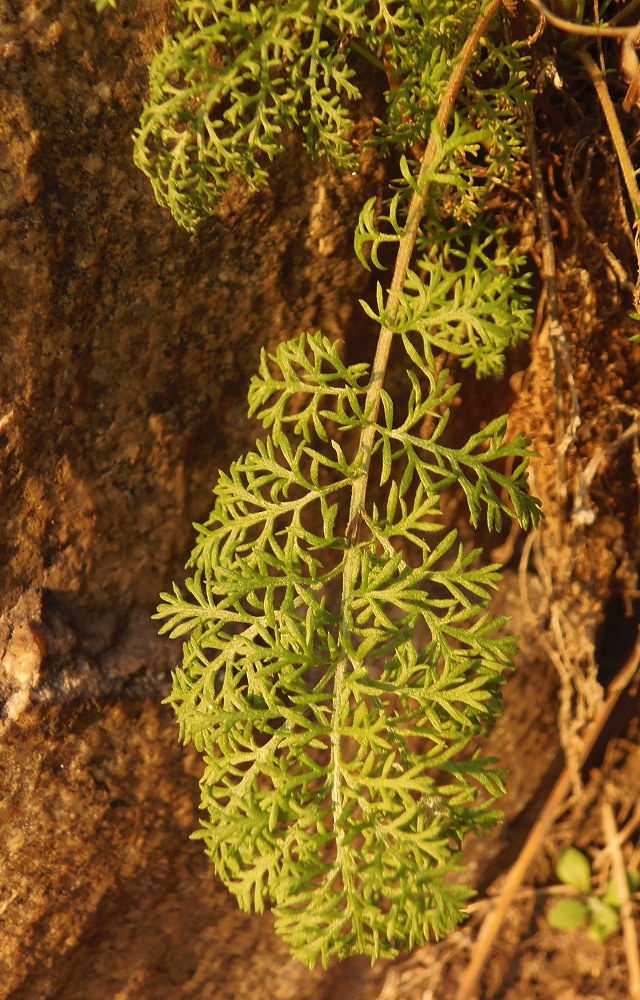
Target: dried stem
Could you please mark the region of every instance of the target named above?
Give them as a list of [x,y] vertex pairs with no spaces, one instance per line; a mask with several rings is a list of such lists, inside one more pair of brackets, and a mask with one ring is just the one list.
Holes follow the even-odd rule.
[[629,1000],[640,1000],[640,957],[638,945],[638,939],[633,915],[626,870],[620,843],[618,839],[618,831],[612,807],[609,802],[605,802],[602,807],[602,823],[604,835],[611,854],[614,877],[620,901],[620,915],[623,933],[623,938],[629,973]]
[[[635,174],[615,109],[611,100],[605,78],[603,74],[589,53],[583,49],[579,49],[576,54],[585,67],[591,79],[602,107],[625,181],[636,220],[640,220],[640,191]],[[639,30],[636,25],[635,31]]]
[[[515,863],[507,875],[495,907],[485,918],[476,942],[471,960],[462,977],[455,1000],[471,1000],[485,965],[508,909],[525,876],[532,861],[552,826],[557,814],[571,788],[571,773],[569,767],[565,767],[553,788]],[[629,660],[610,685],[604,706],[585,735],[580,756],[581,767],[585,763],[607,721],[613,713],[622,693],[631,682],[640,664],[640,635]]]
[[[621,262],[611,250],[607,242],[598,238],[589,225],[583,213],[573,182],[572,174],[574,162],[579,148],[588,140],[582,140],[571,150],[567,150],[565,157],[565,163],[564,176],[570,203],[577,221],[589,242],[600,252],[621,287],[633,294],[635,289],[634,283],[630,280]],[[626,212],[624,212],[624,221],[628,223]],[[591,147],[588,154],[589,158],[593,155]]]
[[[366,423],[361,434],[358,455],[361,472],[352,489],[349,517],[349,525],[353,532],[352,539],[345,562],[341,608],[341,637],[344,650],[348,648],[350,624],[347,610],[355,587],[358,567],[357,530],[364,509],[382,390],[393,338],[392,325],[399,307],[398,293],[403,289],[417,238],[426,200],[428,172],[437,152],[437,133],[433,127],[423,156],[414,194],[410,203],[405,232],[399,244],[395,267],[387,299],[386,315],[390,319],[381,328],[365,403]],[[472,59],[490,22],[502,4],[502,0],[489,0],[462,48],[458,62],[453,71],[442,99],[435,124],[443,135],[449,123],[458,94]],[[336,819],[342,815],[343,807],[341,780],[342,757],[340,723],[345,707],[340,696],[336,697],[332,715],[331,751],[332,761],[332,805]],[[342,698],[348,697],[344,677],[349,664],[346,655],[337,663],[334,683],[336,691],[343,692]],[[342,824],[336,820],[336,844],[338,855],[344,848],[344,833]]]
[[[553,353],[555,404],[555,440],[557,455],[556,491],[558,504],[560,509],[566,494],[566,479],[564,455],[568,447],[575,437],[581,418],[572,365],[560,316],[557,281],[557,273],[549,207],[547,199],[539,160],[533,120],[528,116],[525,127],[534,192],[534,202],[540,231],[542,247],[542,275],[545,285],[549,318],[548,331]],[[563,383],[560,366],[561,355],[572,404],[572,415],[569,428],[565,430],[562,396],[563,392]]]
[[640,25],[627,26],[616,26],[612,24],[599,26],[579,24],[555,14],[540,0],[527,0],[551,25],[569,34],[577,35],[581,37],[600,38],[606,37],[617,38],[629,38],[635,41],[640,33]]

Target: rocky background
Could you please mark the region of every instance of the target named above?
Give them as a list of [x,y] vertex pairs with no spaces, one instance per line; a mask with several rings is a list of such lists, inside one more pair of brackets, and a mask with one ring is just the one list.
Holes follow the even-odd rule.
[[[248,918],[238,912],[189,834],[197,827],[198,760],[178,746],[171,711],[160,705],[181,647],[158,637],[150,619],[161,591],[180,573],[193,541],[192,521],[206,517],[217,470],[249,445],[256,430],[246,419],[246,388],[262,349],[300,330],[321,328],[335,336],[349,327],[364,275],[348,246],[365,178],[338,177],[310,166],[294,147],[277,167],[274,188],[259,196],[242,192],[191,237],[157,206],[147,181],[132,163],[132,134],[143,102],[149,57],[170,23],[169,3],[127,3],[100,18],[90,3],[4,3],[0,13],[0,230],[2,289],[0,444],[2,448],[0,622],[2,720],[0,831],[0,995],[20,997],[216,997],[246,995],[329,996],[333,977],[289,963],[266,918]],[[264,994],[265,962],[279,970]]]
[[[358,208],[384,185],[384,175],[366,155],[357,174],[344,176],[309,162],[293,140],[274,168],[272,188],[259,193],[236,190],[194,236],[182,231],[155,202],[146,178],[133,166],[131,137],[146,93],[148,61],[171,24],[170,2],[126,0],[100,16],[88,0],[3,0],[0,13],[0,699],[0,996],[20,1000],[237,1000],[372,1000],[383,992],[389,965],[356,960],[311,972],[289,958],[267,916],[245,916],[217,881],[199,843],[188,839],[197,826],[199,759],[179,746],[172,713],[163,705],[180,644],[158,637],[152,618],[159,592],[180,576],[194,538],[191,522],[206,518],[217,471],[250,445],[258,428],[246,419],[246,390],[261,350],[305,329],[343,338],[348,360],[369,360],[373,350],[371,331],[356,301],[372,287],[351,249]],[[505,719],[491,745],[512,767],[506,826],[483,849],[470,847],[471,872],[481,887],[514,858],[544,792],[563,764],[555,723],[557,680],[533,640],[523,648],[523,669],[507,687]],[[474,388],[465,417],[504,408],[515,396],[506,386]],[[515,574],[502,599],[508,613],[519,614]]]
[[199,759],[179,746],[171,711],[162,705],[181,644],[158,638],[152,620],[159,592],[180,576],[193,541],[192,521],[207,517],[217,471],[250,445],[257,430],[246,418],[246,390],[262,349],[305,329],[358,341],[365,321],[357,302],[369,282],[350,247],[360,203],[381,181],[365,163],[359,175],[343,177],[309,163],[294,143],[276,166],[270,191],[237,193],[192,237],[157,206],[146,178],[133,166],[131,134],[138,123],[152,52],[171,25],[171,3],[125,2],[100,17],[90,2],[19,1],[0,4],[0,462],[0,696],[4,705],[0,737],[0,995],[19,998],[328,997],[353,971],[310,972],[292,961],[273,933],[270,918],[245,917],[217,881],[200,845],[187,839],[197,825]]

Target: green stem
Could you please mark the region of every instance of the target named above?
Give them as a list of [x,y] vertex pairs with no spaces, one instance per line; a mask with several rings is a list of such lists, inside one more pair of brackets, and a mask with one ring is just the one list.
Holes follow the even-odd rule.
[[[362,474],[353,487],[350,511],[351,522],[363,508],[368,485],[368,478],[383,383],[386,372],[394,332],[388,326],[382,326],[380,333],[365,405],[368,419],[361,436],[358,456],[362,467]],[[411,200],[405,232],[400,242],[393,276],[388,294],[386,314],[392,324],[397,314],[399,303],[397,295],[404,287],[422,216],[427,193],[425,178],[436,154],[437,142],[435,130],[432,126],[430,137],[422,158],[420,170],[417,180],[417,189]],[[452,74],[438,111],[436,121],[441,134],[445,133],[460,88],[476,49],[490,21],[501,5],[502,0],[490,0],[461,50],[459,61]]]
[[[384,73],[385,69],[384,63],[374,55],[375,54],[361,44],[355,39],[351,37],[348,40],[348,47],[357,53],[377,69]],[[344,32],[328,17],[324,22],[324,26],[341,39],[345,37]]]
[[640,219],[640,192],[633,167],[622,132],[618,118],[609,93],[604,75],[588,52],[584,50],[578,50],[577,55],[583,63],[591,79],[602,107],[625,181],[633,209],[636,222]]
[[[445,134],[461,86],[475,52],[491,20],[502,5],[502,0],[489,0],[461,50],[458,62],[450,78],[439,108],[421,163],[416,189],[411,200],[404,234],[399,244],[395,268],[387,297],[386,317],[392,326],[399,307],[398,294],[404,287],[423,213],[427,192],[426,176],[437,152],[436,122],[441,135]],[[342,794],[341,725],[348,709],[349,694],[345,682],[349,658],[346,652],[351,625],[349,609],[357,578],[358,566],[358,551],[355,544],[350,544],[345,561],[341,610],[340,635],[342,654],[336,666],[331,737],[332,779],[332,800],[336,841],[336,866],[343,871],[344,831],[339,819],[343,813]],[[385,324],[380,332],[365,404],[367,421],[361,433],[358,454],[360,474],[352,489],[350,509],[350,524],[355,524],[360,511],[364,510],[379,407],[394,332]]]

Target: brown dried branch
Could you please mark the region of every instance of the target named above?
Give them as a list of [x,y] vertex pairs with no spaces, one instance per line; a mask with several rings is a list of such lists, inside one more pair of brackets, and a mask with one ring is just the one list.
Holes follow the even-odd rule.
[[[582,62],[590,77],[603,110],[627,188],[636,220],[640,219],[640,192],[633,167],[622,132],[619,120],[609,93],[605,77],[589,53],[583,49],[577,49],[576,54]],[[636,25],[635,31],[639,30]]]
[[572,516],[573,524],[591,524],[595,519],[595,513],[592,508],[587,505],[587,499],[593,481],[602,464],[626,442],[630,439],[637,439],[640,434],[640,414],[637,414],[631,424],[610,444],[604,448],[599,448],[592,457],[584,469],[577,477]]
[[[552,826],[559,811],[571,788],[571,771],[566,766],[553,788],[515,863],[507,875],[494,908],[485,919],[475,944],[471,960],[461,979],[455,1000],[471,1000],[475,993],[478,982],[510,905],[522,882],[532,861]],[[602,709],[584,736],[579,764],[584,765],[606,723],[613,712],[623,692],[632,681],[640,665],[640,633],[628,662],[609,686],[607,698]]]
[[630,1000],[640,1000],[640,955],[638,945],[638,938],[633,913],[625,864],[618,836],[618,831],[613,811],[611,805],[607,800],[602,807],[602,823],[604,835],[612,857],[613,873],[621,905],[620,913],[625,951],[629,973],[629,994]]
[[627,26],[619,26],[611,24],[600,26],[579,24],[555,14],[540,0],[527,0],[545,19],[551,25],[567,33],[583,37],[600,38],[607,37],[637,41],[640,37],[640,25]]

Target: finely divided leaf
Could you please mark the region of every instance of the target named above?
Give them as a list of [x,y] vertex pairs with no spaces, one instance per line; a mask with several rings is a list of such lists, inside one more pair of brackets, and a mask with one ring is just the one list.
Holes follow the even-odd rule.
[[[499,474],[491,464],[509,455],[527,456],[524,442],[502,445],[503,423],[496,423],[459,450],[441,444],[442,427],[427,441],[410,432],[412,427],[450,398],[446,372],[427,380],[426,396],[418,374],[412,377],[410,416],[394,431],[392,407],[376,429],[378,441],[394,443],[393,465],[407,464],[401,480],[384,478],[378,504],[363,512],[359,536],[350,540],[343,517],[361,470],[346,459],[347,433],[363,426],[364,366],[344,366],[334,345],[318,335],[295,340],[263,360],[250,399],[273,434],[219,477],[212,516],[201,528],[185,593],[164,594],[158,615],[172,636],[190,633],[171,697],[184,741],[193,740],[207,762],[202,784],[203,807],[208,815],[201,833],[219,875],[246,909],[272,906],[278,928],[297,956],[308,962],[360,952],[390,958],[414,944],[445,934],[458,922],[468,891],[448,878],[460,865],[459,845],[467,832],[491,827],[498,815],[492,803],[503,787],[493,762],[464,758],[469,741],[485,732],[500,711],[500,684],[516,647],[513,640],[499,637],[484,608],[499,579],[498,567],[478,565],[477,552],[465,553],[452,530],[444,533],[438,498],[442,484],[457,484],[474,495],[474,505],[514,513],[490,485]],[[340,426],[339,458],[327,442],[327,425]],[[527,495],[524,479],[516,485],[502,477],[517,499]],[[305,422],[297,437],[290,430],[292,416]],[[536,506],[524,504],[523,521],[536,517]],[[467,469],[483,484],[480,490],[467,479]],[[343,576],[352,583],[345,599]]]

